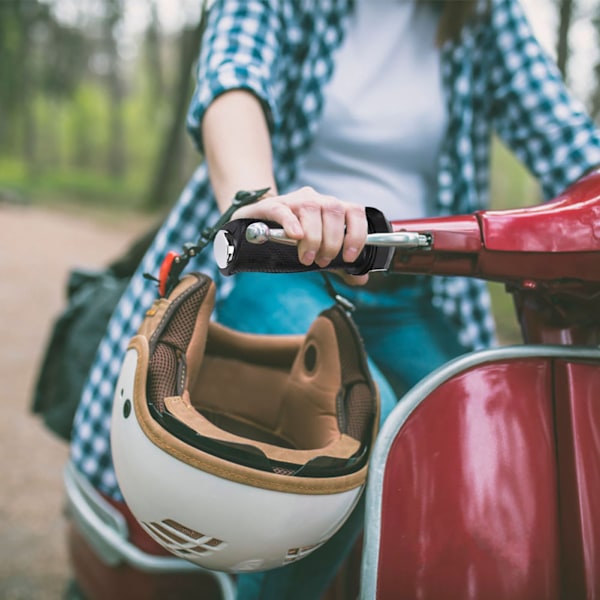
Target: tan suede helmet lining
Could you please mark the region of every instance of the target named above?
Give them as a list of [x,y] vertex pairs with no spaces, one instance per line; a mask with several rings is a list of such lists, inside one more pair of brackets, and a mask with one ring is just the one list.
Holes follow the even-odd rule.
[[[363,408],[358,411],[359,429],[347,427],[342,431],[339,418],[344,409],[340,391],[348,381],[348,366],[343,371],[337,317],[319,316],[305,336],[254,335],[237,332],[210,321],[214,304],[215,286],[205,275],[193,274],[185,277],[168,299],[157,300],[130,345],[138,354],[134,402],[136,416],[148,437],[157,445],[186,463],[219,476],[258,487],[289,492],[318,494],[345,491],[361,485],[366,478],[366,464],[362,463],[356,471],[326,478],[292,476],[250,468],[191,446],[161,426],[150,412],[148,402],[206,438],[237,444],[251,444],[269,460],[301,466],[318,457],[349,459],[358,454],[366,437],[371,444],[377,419],[378,397],[372,381],[350,381],[359,391]],[[179,320],[192,332],[184,342],[185,354],[174,362],[173,356],[181,354],[182,342],[164,324],[173,316],[174,302],[179,302],[179,310],[187,313]],[[364,400],[367,387],[372,397],[370,407]],[[155,377],[149,377],[147,389],[146,374],[154,371]],[[361,415],[364,410],[372,411],[370,415]],[[356,379],[359,375],[353,371],[350,377]],[[187,327],[193,315],[193,327]]]

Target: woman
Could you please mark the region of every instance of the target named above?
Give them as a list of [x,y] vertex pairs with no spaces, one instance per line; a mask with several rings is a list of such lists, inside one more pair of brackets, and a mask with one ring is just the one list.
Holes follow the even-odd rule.
[[[113,317],[89,378],[75,423],[72,448],[73,463],[105,494],[121,498],[110,460],[108,427],[112,392],[124,350],[156,292],[153,284],[142,278],[144,272],[156,273],[165,253],[195,239],[206,224],[213,222],[238,190],[271,187],[268,196],[234,215],[269,219],[281,223],[289,236],[299,240],[298,253],[302,263],[326,266],[340,249],[348,262],[360,253],[366,232],[364,205],[379,207],[391,219],[470,212],[487,206],[490,140],[494,131],[539,179],[546,198],[552,198],[600,162],[600,136],[580,106],[569,95],[555,67],[536,42],[517,0],[490,0],[489,7],[471,0],[452,2],[373,0],[306,1],[216,0],[210,12],[198,69],[198,84],[189,110],[188,129],[205,157],[151,247]],[[493,343],[493,326],[485,284],[473,280],[365,277],[339,282],[339,291],[357,305],[354,317],[361,331],[382,396],[384,418],[405,389],[457,354]],[[266,333],[303,332],[318,312],[331,303],[317,274],[276,275],[243,274],[222,282],[206,254],[192,267],[214,274],[219,286],[218,319],[234,329]],[[239,598],[319,598],[355,539],[363,519],[359,508],[335,538],[307,558],[283,569],[239,577]]]

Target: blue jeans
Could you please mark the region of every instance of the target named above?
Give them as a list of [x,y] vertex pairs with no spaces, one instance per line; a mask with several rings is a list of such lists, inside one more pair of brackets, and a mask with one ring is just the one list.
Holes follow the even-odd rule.
[[[466,350],[459,344],[457,328],[431,305],[427,284],[411,277],[405,286],[401,275],[393,276],[399,285],[377,291],[368,288],[347,286],[338,279],[332,278],[336,290],[356,306],[353,317],[363,339],[370,363],[371,372],[380,390],[382,423],[405,392],[433,370]],[[271,334],[305,333],[318,314],[333,303],[319,273],[282,274],[242,273],[236,276],[234,291],[217,306],[218,322],[240,331]],[[238,600],[318,600],[323,594],[351,549],[363,526],[364,512],[364,496],[345,524],[326,544],[299,562],[271,571],[240,575],[238,579]]]

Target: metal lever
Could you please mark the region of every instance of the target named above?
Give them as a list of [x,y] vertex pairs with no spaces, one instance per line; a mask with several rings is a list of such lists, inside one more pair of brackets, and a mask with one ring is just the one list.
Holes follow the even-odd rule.
[[[427,233],[402,231],[398,232],[372,233],[367,235],[366,240],[366,246],[391,247],[397,248],[399,247],[408,249],[415,248],[431,248],[433,241],[432,235]],[[298,244],[298,240],[292,239],[286,236],[284,229],[270,228],[264,222],[256,222],[249,225],[246,229],[245,235],[247,242],[254,244],[262,244],[269,241],[286,245],[294,246]]]

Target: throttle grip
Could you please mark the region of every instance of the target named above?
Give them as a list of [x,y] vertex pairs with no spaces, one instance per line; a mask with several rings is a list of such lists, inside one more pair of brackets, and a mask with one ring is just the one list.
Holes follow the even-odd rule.
[[[359,275],[375,270],[386,270],[389,266],[393,252],[393,248],[366,246],[356,260],[350,263],[344,261],[340,252],[324,270],[316,264],[304,265],[299,261],[297,247],[268,241],[263,244],[254,244],[246,241],[246,230],[250,224],[255,223],[259,219],[239,219],[228,222],[220,229],[215,238],[213,247],[216,261],[221,273],[228,276],[245,271],[275,273],[284,273],[342,269],[351,275]],[[383,233],[391,231],[391,225],[380,211],[368,206],[366,212],[369,233]],[[265,222],[271,227],[280,227],[274,222]]]

